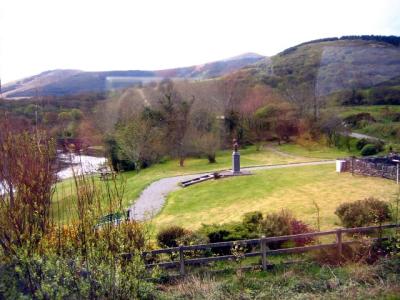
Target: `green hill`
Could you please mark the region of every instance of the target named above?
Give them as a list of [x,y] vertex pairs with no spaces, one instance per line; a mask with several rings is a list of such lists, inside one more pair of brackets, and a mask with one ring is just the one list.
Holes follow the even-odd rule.
[[260,82],[277,89],[290,101],[297,104],[305,109],[312,107],[317,101],[320,106],[328,104],[350,105],[359,104],[400,104],[400,37],[364,36],[352,36],[339,38],[331,38],[307,42],[285,50],[274,56],[256,63],[241,70],[243,76],[249,78],[254,82]]

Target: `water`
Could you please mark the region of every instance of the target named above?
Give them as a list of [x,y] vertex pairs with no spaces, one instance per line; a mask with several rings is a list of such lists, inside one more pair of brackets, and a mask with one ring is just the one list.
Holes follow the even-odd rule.
[[71,165],[70,166],[62,169],[57,173],[57,177],[62,180],[73,177],[73,174],[78,175],[88,175],[98,173],[99,168],[105,167],[107,162],[106,158],[102,157],[97,157],[84,155],[66,154],[58,154],[58,159],[65,164]]
[[[68,165],[68,167],[62,168],[57,174],[58,179],[62,180],[73,177],[73,174],[78,175],[88,175],[98,173],[99,168],[106,167],[107,160],[103,157],[98,157],[83,155],[67,154],[59,153],[58,158],[62,163],[64,165]],[[5,188],[4,184],[0,181],[0,195],[3,195],[5,192]]]

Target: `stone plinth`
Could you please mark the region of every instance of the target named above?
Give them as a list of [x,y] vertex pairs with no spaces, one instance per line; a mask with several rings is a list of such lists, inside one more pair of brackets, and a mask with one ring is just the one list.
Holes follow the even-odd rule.
[[241,172],[240,169],[240,153],[238,151],[234,151],[232,154],[232,172],[235,174],[239,174]]

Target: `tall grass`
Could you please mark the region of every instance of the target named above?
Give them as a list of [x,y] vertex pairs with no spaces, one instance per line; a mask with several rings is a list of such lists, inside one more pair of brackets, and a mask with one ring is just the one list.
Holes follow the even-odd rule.
[[74,190],[74,209],[78,217],[75,221],[61,224],[49,211],[56,178],[54,165],[55,155],[54,141],[41,131],[30,132],[25,130],[15,131],[3,122],[0,129],[0,181],[5,188],[0,197],[0,284],[0,298],[27,298],[50,299],[56,298],[91,299],[101,298],[107,299],[154,298],[153,286],[148,280],[149,273],[145,271],[140,252],[150,247],[149,235],[149,226],[128,220],[118,224],[113,222],[98,224],[102,215],[121,212],[124,189],[124,182],[120,179],[105,181],[101,184],[94,181],[93,177],[75,173],[73,178]]

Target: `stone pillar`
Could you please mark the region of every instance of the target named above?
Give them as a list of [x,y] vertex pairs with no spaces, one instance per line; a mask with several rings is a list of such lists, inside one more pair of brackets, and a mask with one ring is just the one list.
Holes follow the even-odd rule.
[[240,154],[238,150],[239,145],[238,144],[236,139],[233,140],[233,145],[232,162],[232,170],[233,174],[239,174],[240,172]]
[[240,173],[240,153],[238,151],[234,151],[232,154],[232,169],[233,173]]

